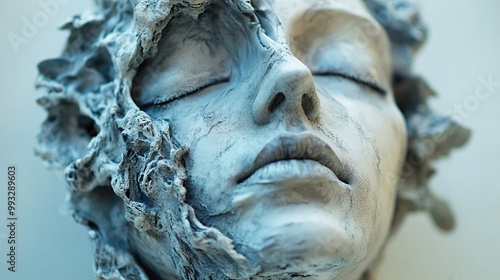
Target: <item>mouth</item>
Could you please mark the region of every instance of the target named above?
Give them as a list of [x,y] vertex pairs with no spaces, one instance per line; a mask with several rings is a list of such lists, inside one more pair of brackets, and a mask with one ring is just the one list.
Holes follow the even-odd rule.
[[[345,184],[349,184],[348,170],[342,163],[331,147],[325,142],[318,137],[309,133],[303,134],[286,134],[277,136],[267,144],[259,153],[249,168],[242,173],[238,183],[244,183],[257,174],[261,175],[264,172],[269,174],[267,178],[273,175],[268,172],[275,169],[273,167],[287,162],[294,163],[298,162],[310,168],[303,169],[302,172],[291,172],[291,174],[301,174],[303,178],[308,178],[307,170],[319,170],[313,166],[329,170],[329,173]],[[287,175],[276,173],[277,181]],[[288,164],[289,168],[282,169],[288,171],[298,164]]]

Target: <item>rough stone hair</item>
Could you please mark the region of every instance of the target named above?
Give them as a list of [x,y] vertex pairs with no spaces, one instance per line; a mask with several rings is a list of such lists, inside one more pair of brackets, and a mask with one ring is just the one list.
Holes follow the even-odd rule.
[[[145,264],[134,258],[137,249],[128,241],[132,235],[152,246],[159,240],[169,239],[168,254],[179,260],[174,269],[182,279],[206,279],[210,276],[198,275],[197,266],[211,272],[212,279],[240,278],[255,275],[258,269],[251,266],[246,258],[234,250],[231,240],[214,228],[204,226],[197,219],[192,207],[185,202],[186,191],[184,184],[186,173],[183,162],[187,150],[170,137],[168,122],[154,121],[137,107],[131,97],[132,81],[141,63],[146,59],[154,56],[164,28],[175,13],[182,10],[194,16],[203,12],[205,7],[213,2],[224,2],[237,11],[250,16],[250,20],[258,20],[254,12],[258,8],[257,1],[228,0],[95,0],[97,9],[74,17],[61,28],[71,32],[64,53],[58,58],[43,61],[38,66],[40,74],[36,85],[48,92],[37,100],[47,111],[48,115],[39,134],[36,152],[50,168],[64,170],[70,196],[69,203],[76,221],[88,226],[94,249],[94,266],[98,279],[152,279],[156,278]],[[444,231],[453,227],[453,217],[446,204],[431,193],[428,182],[433,172],[431,162],[448,153],[451,148],[463,145],[469,137],[469,132],[445,116],[434,111],[428,106],[427,99],[435,94],[423,80],[412,72],[413,56],[426,39],[426,30],[419,18],[414,4],[408,0],[365,0],[366,5],[388,34],[391,42],[393,63],[393,86],[398,106],[405,116],[409,140],[405,167],[401,175],[393,225],[393,231],[409,212],[419,210],[429,211],[437,225]],[[233,264],[220,268],[205,266],[211,260]],[[369,268],[362,279],[371,279]]]

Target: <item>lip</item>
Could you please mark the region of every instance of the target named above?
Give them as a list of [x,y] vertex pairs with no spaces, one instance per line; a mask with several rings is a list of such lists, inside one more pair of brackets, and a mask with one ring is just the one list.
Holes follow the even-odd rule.
[[[321,139],[313,134],[308,133],[302,134],[284,134],[276,137],[266,144],[256,157],[252,164],[242,174],[237,183],[243,183],[254,177],[263,173],[268,173],[266,181],[272,180],[272,175],[265,171],[270,169],[271,166],[284,163],[298,160],[303,163],[307,162],[307,166],[320,165],[328,169],[334,174],[329,174],[337,177],[343,183],[348,184],[348,171],[331,147]],[[276,174],[276,180],[281,180],[287,174]],[[295,176],[301,173],[291,172],[289,176]],[[306,179],[308,176],[303,173]]]

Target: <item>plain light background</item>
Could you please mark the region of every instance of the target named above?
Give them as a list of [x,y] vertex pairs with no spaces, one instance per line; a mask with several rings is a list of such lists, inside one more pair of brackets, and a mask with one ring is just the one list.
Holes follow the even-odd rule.
[[[438,163],[438,173],[432,181],[433,190],[448,200],[455,210],[458,226],[452,234],[441,234],[433,225],[429,217],[419,213],[406,220],[402,228],[390,243],[380,273],[379,280],[495,280],[500,274],[500,130],[500,85],[493,87],[488,97],[482,100],[474,99],[475,90],[481,86],[481,79],[491,79],[500,84],[500,0],[461,1],[445,0],[421,0],[422,15],[430,29],[430,37],[416,62],[416,70],[425,77],[440,95],[432,104],[439,110],[451,112],[458,106],[464,106],[465,111],[455,116],[473,131],[473,137],[467,146]],[[33,86],[37,75],[36,64],[43,59],[57,56],[62,50],[67,33],[55,29],[67,18],[92,7],[90,0],[57,0],[59,10],[48,16],[46,22],[40,16],[36,32],[16,51],[9,42],[8,34],[21,34],[26,19],[30,21],[43,11],[38,0],[1,1],[0,6],[0,96],[0,121],[1,125],[0,148],[0,279],[64,279],[81,280],[94,279],[90,244],[84,227],[76,224],[69,215],[64,215],[65,184],[55,173],[46,170],[42,163],[33,153],[35,137],[46,113],[35,104],[35,99],[42,94],[35,91]],[[6,219],[6,172],[9,164],[16,164],[18,175],[18,230],[17,273],[7,272]]]

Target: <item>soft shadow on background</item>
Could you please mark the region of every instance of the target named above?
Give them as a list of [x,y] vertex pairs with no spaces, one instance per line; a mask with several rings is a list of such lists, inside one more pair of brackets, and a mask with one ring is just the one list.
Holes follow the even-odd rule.
[[[426,215],[418,214],[407,219],[401,229],[390,244],[380,272],[380,280],[494,280],[500,273],[500,156],[500,0],[466,1],[438,0],[421,0],[422,14],[430,29],[430,37],[416,62],[416,70],[427,79],[440,96],[432,102],[435,108],[453,115],[473,131],[473,137],[467,146],[437,164],[438,173],[432,181],[434,191],[447,199],[454,209],[458,226],[452,234],[441,234]],[[0,116],[1,127],[0,150],[0,209],[0,279],[65,279],[80,280],[95,279],[92,269],[91,250],[86,231],[64,212],[65,184],[58,174],[46,170],[42,163],[32,152],[36,134],[46,113],[34,103],[41,94],[32,88],[37,75],[36,64],[43,59],[57,56],[62,50],[67,33],[55,29],[67,18],[92,7],[91,0],[15,0],[0,3],[0,83],[1,87]],[[16,164],[18,176],[18,230],[17,273],[7,272],[6,215],[6,172],[9,164]],[[23,35],[23,27],[33,20],[37,23],[22,43],[16,47],[9,42],[9,34]],[[47,2],[56,3],[50,13],[39,5]],[[474,94],[480,90],[481,100]],[[489,85],[484,80],[495,82]]]

